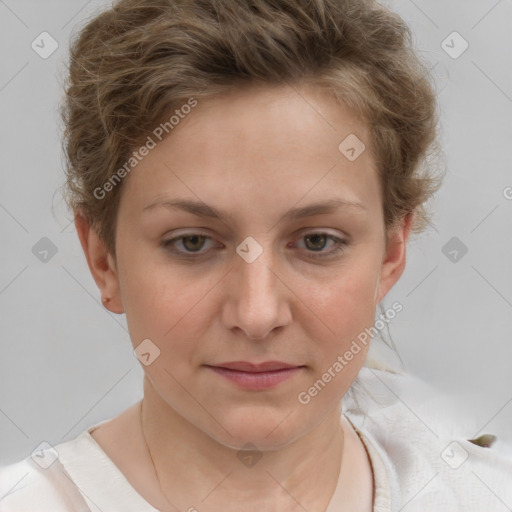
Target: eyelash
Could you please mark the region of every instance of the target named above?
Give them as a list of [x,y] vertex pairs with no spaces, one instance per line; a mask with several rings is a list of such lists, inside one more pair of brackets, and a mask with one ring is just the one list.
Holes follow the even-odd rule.
[[[312,232],[302,235],[299,240],[312,235],[325,235],[339,245],[334,249],[328,252],[316,252],[308,251],[307,257],[313,259],[318,259],[316,260],[331,258],[343,252],[349,244],[347,240],[344,240],[327,233],[320,231],[316,232]],[[169,251],[187,259],[196,259],[201,257],[206,253],[204,252],[188,253],[184,251],[177,250],[173,245],[174,242],[195,236],[204,236],[206,240],[211,240],[211,237],[199,232],[197,233],[186,233],[182,235],[162,242],[162,246]],[[316,254],[323,254],[319,256]]]

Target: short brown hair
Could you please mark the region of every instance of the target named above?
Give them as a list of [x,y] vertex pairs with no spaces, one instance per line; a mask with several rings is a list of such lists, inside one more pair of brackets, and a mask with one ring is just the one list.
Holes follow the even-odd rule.
[[441,187],[442,176],[436,175],[430,157],[438,154],[437,129],[438,116],[435,92],[426,66],[414,51],[410,31],[400,16],[372,0],[121,0],[86,24],[71,44],[69,71],[61,114],[65,125],[64,142],[67,157],[65,195],[68,206],[86,217],[115,257],[116,219],[122,185],[113,188],[105,199],[98,199],[94,192],[108,181],[167,114],[192,98],[199,100],[249,84],[277,85],[306,83],[326,89],[360,115],[368,124],[381,186],[386,231],[409,212],[415,212],[412,233],[421,233],[431,221],[424,203]]

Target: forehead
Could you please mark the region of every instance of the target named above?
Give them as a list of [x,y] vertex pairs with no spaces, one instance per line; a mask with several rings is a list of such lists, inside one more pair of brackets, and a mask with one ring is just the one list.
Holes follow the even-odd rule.
[[[202,200],[209,204],[227,205],[239,211],[252,210],[254,214],[295,205],[300,201],[308,202],[322,200],[328,192],[349,201],[363,202],[371,210],[380,208],[380,192],[366,124],[344,105],[318,90],[288,86],[274,87],[267,86],[241,89],[206,99],[199,99],[196,107],[179,121],[170,134],[145,156],[125,180],[123,194],[133,209],[140,211],[152,201],[163,196]],[[355,160],[348,158],[353,152],[346,153],[347,144],[362,152]]]

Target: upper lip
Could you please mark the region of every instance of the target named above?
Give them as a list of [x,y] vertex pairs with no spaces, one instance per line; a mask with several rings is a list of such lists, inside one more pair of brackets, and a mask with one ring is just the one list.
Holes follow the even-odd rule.
[[227,362],[209,366],[224,368],[228,369],[255,373],[259,372],[272,371],[284,369],[295,368],[299,367],[301,365],[295,365],[286,363],[279,361],[269,361],[257,364],[244,361],[236,361],[232,362]]

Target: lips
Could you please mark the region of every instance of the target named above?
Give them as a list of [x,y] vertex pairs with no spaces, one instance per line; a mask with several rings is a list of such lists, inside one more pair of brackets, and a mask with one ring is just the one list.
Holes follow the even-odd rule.
[[248,391],[267,391],[276,387],[280,384],[303,372],[304,366],[298,366],[278,361],[269,361],[262,363],[251,363],[243,361],[221,363],[215,366],[209,365],[205,365],[207,369],[220,376],[235,385],[240,389]]
[[206,365],[209,366],[250,373],[258,373],[282,370],[301,367],[301,365],[294,365],[278,361],[269,361],[261,363],[252,363],[244,361],[236,361],[232,362],[227,362],[214,365]]

